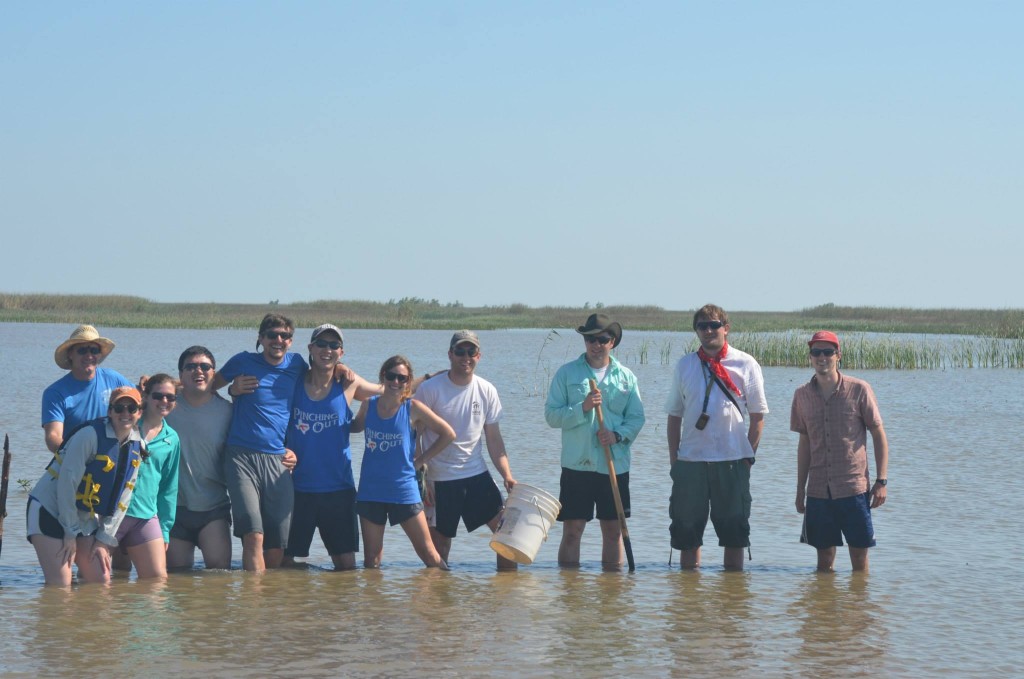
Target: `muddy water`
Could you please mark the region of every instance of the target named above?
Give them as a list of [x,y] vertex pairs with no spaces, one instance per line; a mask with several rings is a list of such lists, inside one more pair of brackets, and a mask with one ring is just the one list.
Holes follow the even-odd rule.
[[[581,570],[564,572],[554,564],[561,531],[556,525],[534,564],[514,574],[496,573],[486,538],[462,534],[452,546],[452,573],[423,570],[400,530],[388,529],[382,571],[334,573],[317,539],[307,569],[252,576],[236,571],[177,574],[161,585],[119,579],[110,587],[77,587],[71,592],[46,590],[32,549],[24,539],[24,493],[15,479],[36,479],[48,459],[39,425],[39,401],[43,388],[62,374],[52,361],[52,350],[72,329],[64,325],[0,324],[0,433],[10,434],[15,457],[0,571],[0,669],[4,676],[77,675],[154,676],[189,673],[217,676],[278,672],[292,676],[545,675],[721,676],[847,674],[984,675],[1016,673],[1024,657],[1019,631],[1024,594],[1020,570],[1024,548],[1018,535],[1020,442],[1024,437],[1020,371],[860,372],[876,389],[890,439],[890,501],[874,515],[878,540],[868,576],[854,576],[841,552],[836,575],[816,575],[813,550],[797,543],[801,520],[793,509],[796,437],[787,430],[792,391],[811,375],[808,369],[765,369],[770,413],[753,477],[752,558],[745,573],[724,573],[718,547],[708,547],[701,572],[683,573],[668,565],[667,503],[669,488],[663,407],[670,367],[661,363],[660,348],[672,340],[672,362],[688,338],[675,333],[627,333],[617,355],[638,374],[649,420],[634,449],[631,532],[638,569],[634,575],[601,573],[596,526],[585,534]],[[498,331],[481,334],[485,353],[479,369],[501,392],[506,415],[501,425],[517,479],[558,493],[558,433],[543,422],[543,401],[553,370],[583,349],[573,332]],[[207,344],[221,360],[254,344],[256,332],[102,329],[119,343],[107,364],[129,376],[173,369],[180,350],[193,343]],[[391,353],[406,353],[419,372],[444,368],[448,333],[424,331],[347,331],[346,360],[368,378]],[[650,363],[639,364],[641,341],[648,340]],[[309,330],[297,334],[303,346]]]

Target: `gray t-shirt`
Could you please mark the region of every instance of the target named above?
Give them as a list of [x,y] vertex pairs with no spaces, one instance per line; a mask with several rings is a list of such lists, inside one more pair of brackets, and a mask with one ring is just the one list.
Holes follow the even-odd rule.
[[165,419],[178,434],[181,445],[181,455],[179,467],[178,504],[194,511],[207,511],[228,505],[229,501],[224,472],[224,456],[225,444],[232,417],[232,406],[230,402],[216,394],[213,399],[201,407],[192,407],[184,397],[179,397],[176,407]]

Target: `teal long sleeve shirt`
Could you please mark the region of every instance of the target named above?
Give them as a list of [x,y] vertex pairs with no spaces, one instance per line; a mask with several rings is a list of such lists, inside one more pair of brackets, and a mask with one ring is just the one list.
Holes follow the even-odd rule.
[[132,517],[142,519],[158,518],[165,543],[169,541],[169,532],[174,523],[177,504],[180,452],[179,436],[164,420],[161,431],[145,445],[150,455],[148,460],[141,463],[135,489],[127,514]]
[[[595,409],[585,413],[582,404],[590,390],[589,380],[597,378],[584,355],[558,369],[552,381],[545,406],[545,418],[550,427],[562,429],[561,466],[578,471],[594,471],[604,474],[609,473],[603,447],[597,437],[598,425]],[[621,474],[629,471],[631,458],[630,448],[645,423],[645,415],[635,375],[612,356],[604,378],[597,386],[602,394],[605,427],[621,436],[623,441],[610,446],[616,473]]]

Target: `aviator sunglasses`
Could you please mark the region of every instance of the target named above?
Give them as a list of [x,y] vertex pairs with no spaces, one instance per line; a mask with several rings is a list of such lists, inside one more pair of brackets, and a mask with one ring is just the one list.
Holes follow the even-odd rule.
[[610,343],[613,341],[613,337],[603,336],[591,336],[587,335],[585,339],[587,343],[596,343],[602,345],[602,346]]
[[716,331],[724,326],[724,323],[720,321],[699,321],[696,325],[697,330],[701,331],[712,330],[716,330]]
[[387,371],[384,375],[385,381],[396,381],[400,384],[404,384],[410,380],[409,375],[405,375],[396,373],[395,372]]
[[166,401],[169,403],[176,403],[176,395],[171,393],[153,393],[149,395],[153,400],[158,401]]
[[139,410],[139,406],[134,403],[126,404],[122,404],[118,403],[111,407],[114,413],[121,414],[126,411],[131,414],[136,414]]
[[88,346],[80,345],[75,348],[76,353],[81,356],[85,355],[90,354],[94,356],[99,355],[102,351],[100,347],[94,345]]
[[188,362],[190,363],[185,363],[183,367],[185,371],[197,371],[208,372],[213,370],[213,365],[209,363],[201,362]]
[[469,347],[465,348],[457,347],[452,350],[453,354],[458,357],[468,356],[471,357],[475,357],[480,351],[475,347]]
[[328,348],[332,350],[337,350],[342,348],[342,343],[339,341],[330,341],[319,339],[313,343],[319,348]]
[[815,357],[818,357],[823,355],[827,357],[831,357],[836,354],[838,350],[831,348],[810,348],[810,354]]

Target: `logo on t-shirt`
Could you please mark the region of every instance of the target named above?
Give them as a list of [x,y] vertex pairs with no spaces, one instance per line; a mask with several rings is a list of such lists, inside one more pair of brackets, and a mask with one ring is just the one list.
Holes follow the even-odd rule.
[[296,429],[298,429],[301,433],[306,434],[310,428],[309,422],[304,421],[299,421],[296,425]]
[[482,411],[482,407],[479,401],[474,400],[471,405],[471,411],[473,415],[479,415]]

